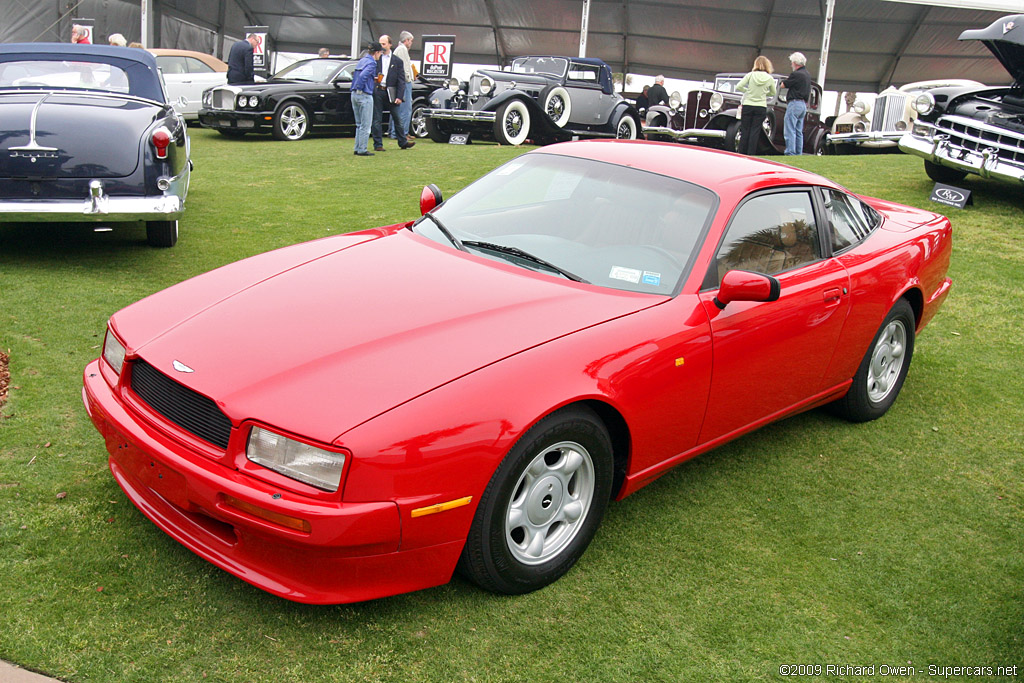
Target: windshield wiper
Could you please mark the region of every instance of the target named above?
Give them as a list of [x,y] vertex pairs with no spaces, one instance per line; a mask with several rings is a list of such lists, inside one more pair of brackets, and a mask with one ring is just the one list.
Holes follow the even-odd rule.
[[467,241],[462,243],[465,247],[471,247],[519,257],[552,271],[570,280],[583,283],[590,284],[588,281],[581,277],[528,252],[516,247],[481,241]]
[[460,251],[467,251],[463,242],[456,237],[451,232],[432,212],[426,212],[420,220],[413,224],[416,225],[424,219],[430,218],[448,240]]

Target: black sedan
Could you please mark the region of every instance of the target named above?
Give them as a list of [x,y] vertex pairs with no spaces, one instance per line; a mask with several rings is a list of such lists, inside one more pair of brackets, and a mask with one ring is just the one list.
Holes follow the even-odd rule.
[[[227,136],[235,137],[250,133],[271,133],[278,140],[300,140],[313,131],[354,134],[355,122],[350,96],[350,88],[357,60],[337,58],[315,58],[297,62],[282,70],[266,82],[247,85],[225,85],[205,91],[198,119],[203,126],[213,128]],[[438,86],[418,79],[413,85],[413,120],[411,134],[425,135],[421,123],[417,127],[416,116],[431,89]],[[389,120],[385,110],[385,126]]]
[[191,168],[185,123],[167,100],[153,55],[145,51],[106,46],[37,43],[0,45],[0,222],[83,222],[100,223],[146,221],[148,243],[157,247],[172,247],[178,239],[178,219],[183,215]]

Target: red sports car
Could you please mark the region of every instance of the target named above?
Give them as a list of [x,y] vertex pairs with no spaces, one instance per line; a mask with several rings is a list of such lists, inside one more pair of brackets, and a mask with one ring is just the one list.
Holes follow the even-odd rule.
[[134,504],[160,528],[208,561],[273,594],[310,604],[359,601],[446,583],[457,568],[483,588],[507,594],[540,589],[569,570],[590,543],[609,501],[626,496],[688,459],[772,421],[825,404],[853,422],[881,417],[897,397],[911,364],[915,339],[950,291],[951,226],[941,215],[852,194],[823,177],[778,164],[706,149],[659,143],[584,140],[537,149],[504,164],[443,203],[433,185],[422,194],[423,216],[413,222],[332,237],[263,254],[183,282],[119,311],[110,320],[102,355],[84,370],[84,402],[108,447],[111,472]]

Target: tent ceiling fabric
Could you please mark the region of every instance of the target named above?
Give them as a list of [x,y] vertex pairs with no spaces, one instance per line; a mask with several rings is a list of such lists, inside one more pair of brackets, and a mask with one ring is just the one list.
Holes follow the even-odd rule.
[[[718,72],[747,72],[758,53],[770,57],[779,72],[788,72],[788,55],[797,49],[807,55],[809,71],[817,76],[827,0],[591,0],[586,56],[603,58],[615,71],[696,80],[708,79]],[[963,30],[986,27],[1008,12],[877,0],[835,0],[826,88],[873,93],[891,84],[943,78],[969,78],[993,84],[1009,83],[1010,77],[983,45],[956,40]],[[456,62],[500,65],[521,54],[578,55],[583,0],[451,0],[445,3],[424,3],[420,0],[363,0],[361,35],[363,43],[383,33],[454,34]],[[159,17],[158,46],[210,50],[213,45],[228,45],[246,23],[268,25],[272,46],[277,50],[312,53],[324,45],[336,53],[349,53],[352,30],[352,0],[151,0]],[[58,15],[53,5],[25,0],[0,0],[4,13],[18,20],[0,26],[0,41],[66,40],[70,18]],[[138,33],[139,0],[79,0],[74,16],[95,17],[98,36],[120,31],[133,40]],[[416,43],[412,51],[414,59],[421,57]],[[996,0],[985,0],[984,6],[992,8]],[[947,5],[957,0],[934,0]]]

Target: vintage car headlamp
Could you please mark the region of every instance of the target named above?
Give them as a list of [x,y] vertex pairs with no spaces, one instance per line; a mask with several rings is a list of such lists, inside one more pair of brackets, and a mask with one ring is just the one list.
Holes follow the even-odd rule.
[[448,88],[454,93],[459,91],[460,87],[460,81],[454,77],[449,79],[448,84]]
[[116,337],[108,327],[106,333],[103,346],[103,357],[119,376],[123,368],[126,352],[126,348]]
[[493,80],[486,76],[481,79],[479,86],[479,93],[486,96],[491,94],[494,88],[495,84]]
[[680,93],[678,91],[674,91],[669,97],[668,103],[670,108],[674,110],[678,110],[682,102],[682,98]]
[[244,95],[239,95],[236,100],[236,108],[245,108],[247,105],[248,97]]
[[914,100],[912,105],[915,111],[922,115],[926,115],[930,113],[934,110],[936,104],[933,95],[929,92],[925,91],[918,95]]
[[900,120],[895,123],[895,130],[902,132],[907,130],[907,121],[903,120]]
[[249,460],[288,477],[327,491],[338,491],[345,460],[344,454],[327,450],[289,438],[264,428],[252,427],[246,449],[246,455]]
[[256,96],[250,96],[248,99],[248,106],[254,108],[257,106],[258,102],[258,97]]
[[865,102],[861,100],[856,100],[852,107],[852,111],[858,115],[863,116],[867,114],[870,110],[869,105]]
[[720,110],[723,105],[724,101],[723,95],[719,92],[715,92],[711,94],[709,102],[709,110],[712,112],[716,112]]

